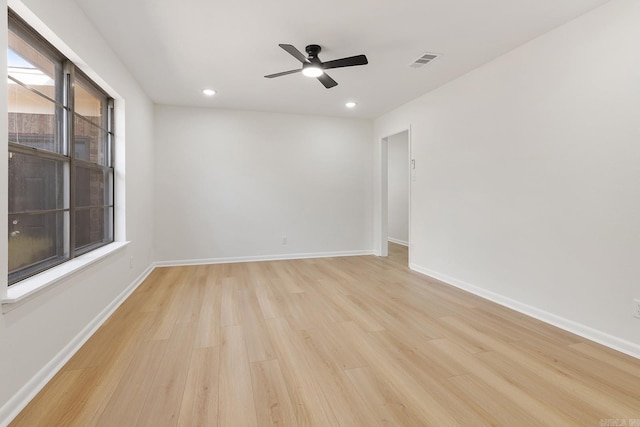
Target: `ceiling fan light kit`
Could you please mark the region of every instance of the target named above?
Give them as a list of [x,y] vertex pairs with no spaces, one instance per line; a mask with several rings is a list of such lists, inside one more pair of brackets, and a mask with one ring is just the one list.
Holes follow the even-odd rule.
[[266,78],[273,78],[295,73],[302,72],[305,76],[317,78],[327,89],[337,86],[338,83],[326,74],[325,70],[329,69],[355,66],[369,64],[365,55],[359,55],[323,62],[319,59],[318,55],[322,49],[319,45],[313,44],[306,46],[307,57],[292,45],[286,44],[279,44],[280,47],[302,63],[302,68],[263,76]]
[[323,69],[319,66],[316,64],[308,63],[304,63],[303,66],[302,70],[302,74],[308,77],[318,77],[324,73]]

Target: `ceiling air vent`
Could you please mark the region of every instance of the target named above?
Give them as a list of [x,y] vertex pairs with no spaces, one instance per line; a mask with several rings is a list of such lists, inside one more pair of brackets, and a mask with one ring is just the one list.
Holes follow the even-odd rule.
[[436,59],[439,55],[434,53],[428,53],[428,52],[423,54],[410,64],[410,67],[415,68],[420,68],[426,65]]

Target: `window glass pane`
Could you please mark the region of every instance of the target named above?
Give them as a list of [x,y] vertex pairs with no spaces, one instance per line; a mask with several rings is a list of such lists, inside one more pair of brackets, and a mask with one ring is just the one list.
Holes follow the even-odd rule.
[[9,281],[14,281],[34,273],[60,261],[66,257],[64,249],[64,222],[65,212],[49,212],[51,213],[23,215],[10,213],[8,229],[9,233],[8,241],[9,257],[8,261],[9,275]]
[[76,171],[75,180],[76,184],[75,193],[75,205],[78,207],[97,206],[110,205],[112,202],[111,191],[109,183],[110,179],[106,172],[107,171],[81,167],[76,167]]
[[[8,48],[7,53],[8,75],[12,78],[44,94],[53,99],[57,99],[55,82],[60,80],[61,72],[61,63],[51,60],[12,31],[8,32]],[[16,84],[9,78],[9,85]]]
[[[7,56],[8,83],[7,87],[9,162],[8,202],[9,214],[9,284],[14,283],[81,254],[113,241],[114,201],[113,193],[114,177],[111,156],[112,134],[108,134],[111,118],[112,99],[59,52],[9,9]],[[64,95],[68,84],[73,98]]]
[[9,213],[16,213],[30,211],[62,209],[64,206],[64,173],[66,165],[63,161],[45,158],[13,152],[9,152]]
[[75,157],[79,159],[96,163],[103,165],[107,165],[107,132],[93,124],[76,115],[74,118],[74,140],[75,148],[74,153]]
[[93,123],[104,128],[106,127],[103,115],[105,98],[94,93],[94,91],[88,90],[86,84],[80,80],[77,80],[74,86],[74,111],[86,118]]
[[87,208],[77,210],[75,216],[76,223],[75,224],[75,240],[76,250],[81,252],[83,248],[90,247],[94,245],[105,243],[112,241],[112,208]]
[[60,129],[58,118],[61,117],[60,110],[53,102],[16,84],[8,84],[7,94],[8,98],[8,141],[31,147],[58,153],[63,152],[59,130]]

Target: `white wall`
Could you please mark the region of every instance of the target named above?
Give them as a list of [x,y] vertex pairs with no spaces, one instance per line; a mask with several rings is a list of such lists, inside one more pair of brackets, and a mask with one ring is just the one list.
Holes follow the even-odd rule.
[[[156,178],[157,187],[156,220],[158,260],[163,261],[186,261],[231,258],[271,257],[329,253],[370,252],[372,248],[372,184],[373,123],[367,120],[210,109],[157,106],[155,126],[157,149]],[[288,245],[281,245],[281,237],[287,235]]]
[[388,143],[388,240],[407,245],[408,242],[408,231],[409,181],[409,160],[408,153],[409,149],[408,130],[397,134],[387,137]]
[[[131,242],[127,247],[61,282],[11,311],[0,315],[0,425],[15,412],[29,395],[62,359],[69,346],[92,321],[149,267],[154,258],[153,247],[153,222],[149,220],[153,215],[153,106],[122,64],[87,20],[73,0],[25,0],[21,2],[9,0],[9,4],[41,32],[54,41],[59,48],[93,77],[116,95],[118,114],[116,121],[117,157],[122,167],[125,157],[128,167],[117,172],[117,198],[119,202],[118,233],[122,240],[126,226],[126,239]],[[0,291],[6,293],[7,241],[0,238]],[[7,210],[6,197],[0,197],[0,234],[6,236]],[[7,135],[6,102],[0,102],[0,134]],[[0,184],[7,189],[7,156],[2,154],[0,166]],[[7,39],[5,18],[0,27],[0,44],[6,48]],[[6,138],[1,138],[0,152],[7,153]],[[0,84],[4,94],[7,90],[5,78]],[[126,200],[126,217],[121,215]],[[3,0],[0,5],[6,10],[7,2]],[[135,260],[130,268],[130,256]],[[126,188],[122,185],[126,175]]]
[[[640,320],[631,316],[631,299],[640,296],[640,127],[638,118],[640,110],[640,2],[633,0],[615,0],[540,37],[454,81],[375,120],[375,135],[377,140],[400,129],[412,128],[412,153],[417,163],[416,179],[412,187],[412,267],[639,356],[640,356]],[[381,203],[378,189],[375,204]]]

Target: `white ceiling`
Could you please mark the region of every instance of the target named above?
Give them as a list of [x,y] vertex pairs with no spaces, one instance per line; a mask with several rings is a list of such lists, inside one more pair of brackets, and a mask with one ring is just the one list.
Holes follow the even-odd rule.
[[[369,118],[376,117],[433,89],[501,55],[531,39],[602,4],[608,0],[328,0],[312,2],[305,0],[108,0],[76,0],[154,102],[164,104]],[[331,70],[328,74],[340,84],[336,88],[326,89],[315,79],[295,74],[267,80],[264,75],[297,68],[301,64],[280,48],[279,43],[293,44],[302,52],[308,43],[322,45],[320,57],[323,61],[365,53],[369,60],[369,65]],[[410,68],[409,64],[424,52],[435,52],[443,56],[421,69]],[[206,86],[217,90],[217,96],[206,98],[201,92]],[[357,101],[358,105],[354,110],[345,109],[344,103],[349,100]]]

